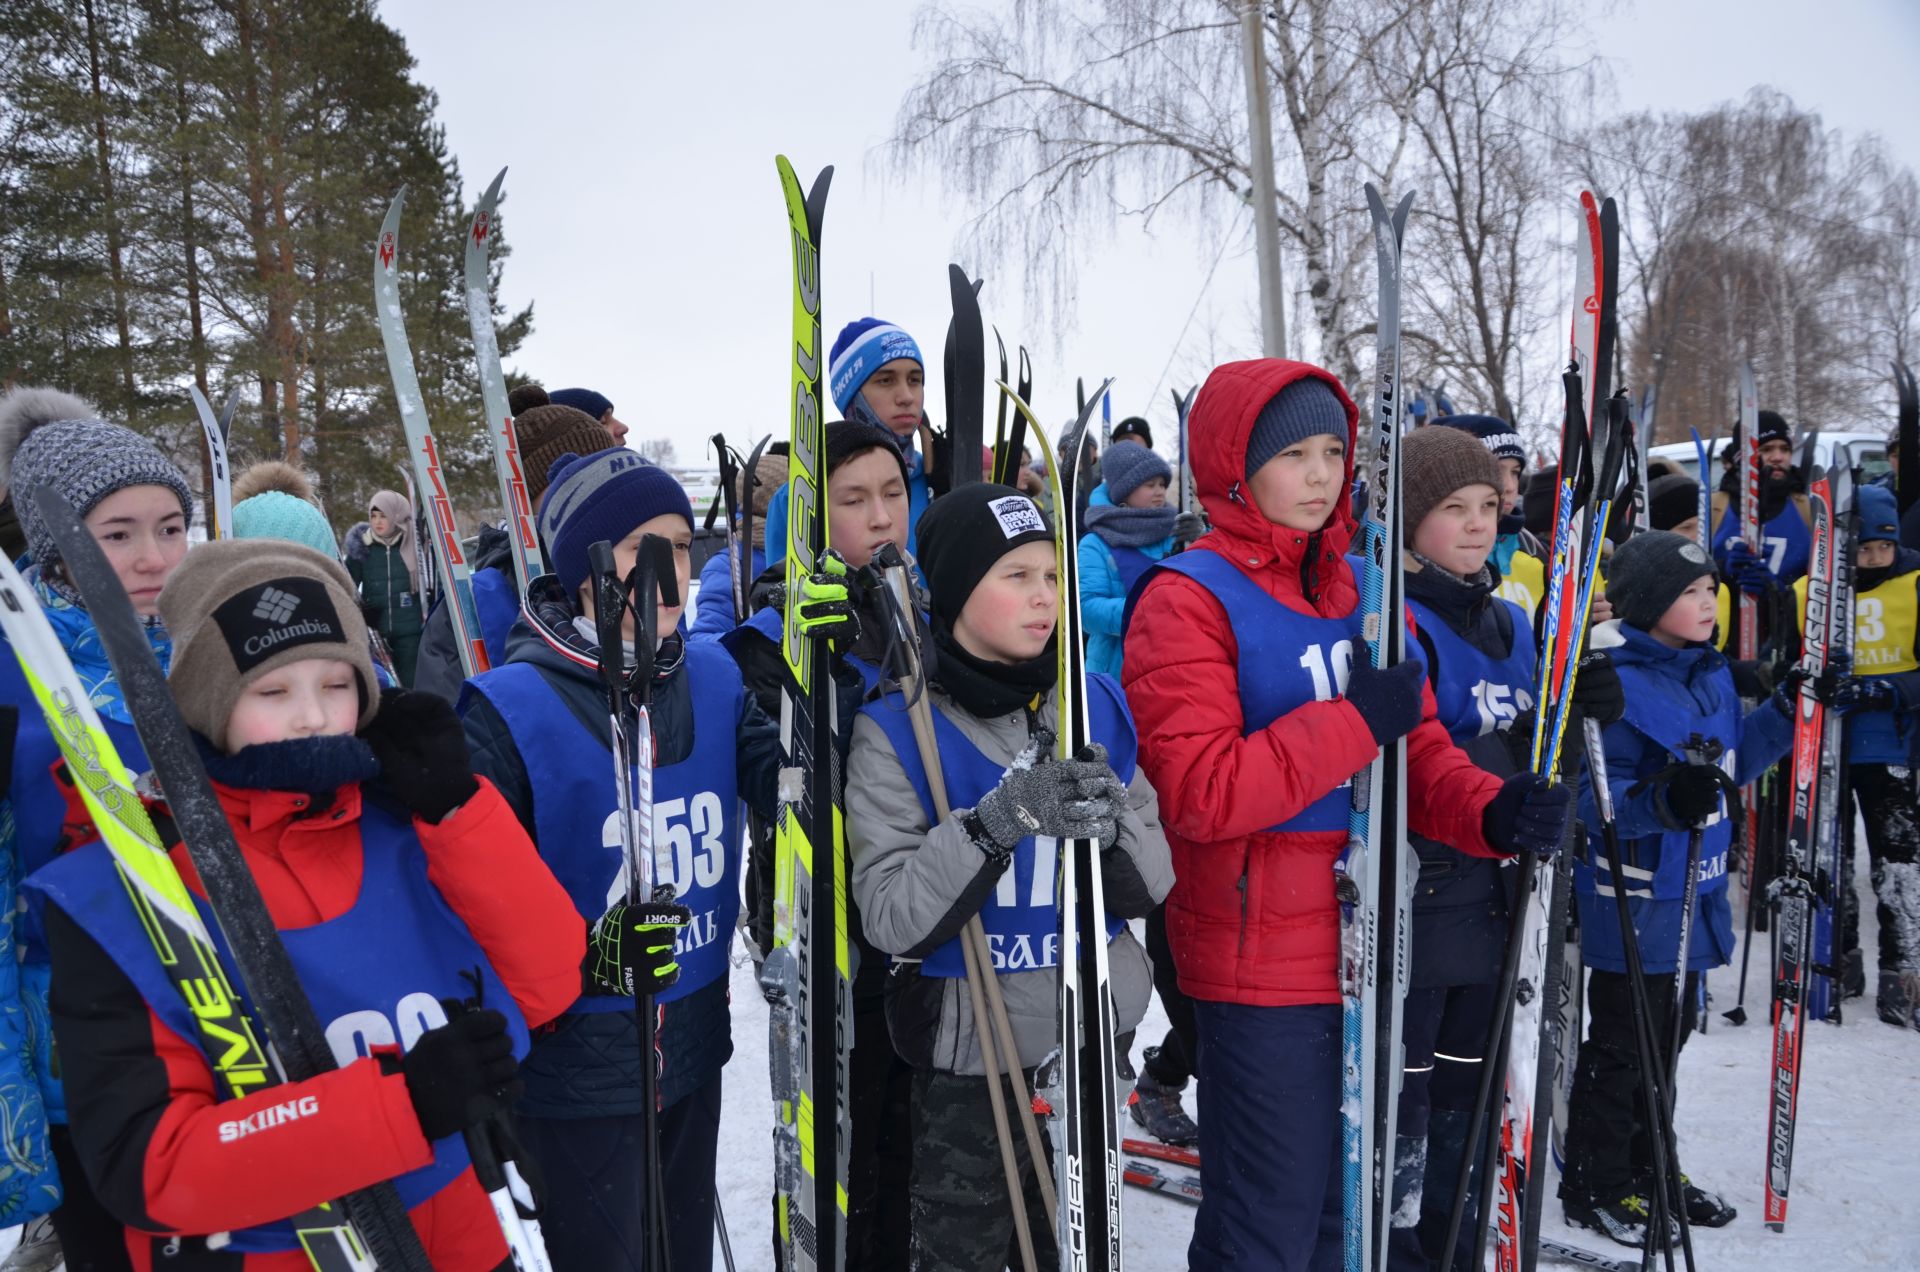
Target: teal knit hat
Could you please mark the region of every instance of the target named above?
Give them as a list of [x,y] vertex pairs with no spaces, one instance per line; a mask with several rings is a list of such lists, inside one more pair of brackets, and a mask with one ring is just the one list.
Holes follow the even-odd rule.
[[310,502],[281,491],[266,491],[241,501],[233,507],[233,538],[238,539],[275,539],[289,541],[309,547],[331,559],[340,559],[339,545],[323,513]]

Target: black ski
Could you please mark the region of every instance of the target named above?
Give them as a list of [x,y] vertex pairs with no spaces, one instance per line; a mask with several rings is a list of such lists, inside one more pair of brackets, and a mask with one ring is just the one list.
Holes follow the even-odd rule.
[[960,265],[949,265],[949,280],[953,315],[947,334],[944,359],[947,439],[951,470],[945,476],[945,490],[983,480],[981,459],[984,442],[984,390],[985,368],[984,327],[977,296],[982,280],[970,280]]

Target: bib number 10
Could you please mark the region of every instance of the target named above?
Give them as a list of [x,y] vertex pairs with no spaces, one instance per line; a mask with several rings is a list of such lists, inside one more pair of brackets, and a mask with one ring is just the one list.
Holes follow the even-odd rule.
[[1353,641],[1343,639],[1330,647],[1316,643],[1305,648],[1298,661],[1312,679],[1315,701],[1328,701],[1344,691],[1349,679],[1354,654]]

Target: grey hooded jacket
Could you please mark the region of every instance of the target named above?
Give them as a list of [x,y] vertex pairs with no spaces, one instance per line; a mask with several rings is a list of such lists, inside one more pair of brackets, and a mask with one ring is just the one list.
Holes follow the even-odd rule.
[[[955,936],[991,894],[1000,875],[962,827],[957,812],[931,828],[928,817],[882,727],[864,714],[854,724],[845,794],[846,825],[853,866],[852,887],[868,940],[895,958],[886,1000],[890,1031],[899,1054],[912,1064],[962,1074],[984,1073],[965,979],[920,975],[918,961]],[[1167,895],[1173,883],[1170,850],[1159,823],[1156,795],[1143,773],[1135,772],[1116,845],[1103,849],[1101,861],[1108,915],[1126,919],[1142,918]],[[1058,1047],[1058,971],[1047,968],[998,975],[1023,1068],[1033,1068]],[[1110,979],[1118,1034],[1130,1034],[1143,1016],[1151,988],[1151,964],[1130,927],[1109,944]],[[936,688],[929,690],[935,708],[990,760],[1008,766],[1030,740],[1025,711],[986,720],[969,714]],[[1034,723],[1051,730],[1057,717],[1057,699],[1051,694]]]

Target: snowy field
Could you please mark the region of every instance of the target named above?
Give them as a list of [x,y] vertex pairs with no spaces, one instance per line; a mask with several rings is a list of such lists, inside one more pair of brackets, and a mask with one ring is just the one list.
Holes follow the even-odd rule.
[[[1920,1226],[1905,1207],[1920,1204],[1920,1036],[1879,1023],[1868,999],[1847,1002],[1843,1027],[1809,1024],[1788,1232],[1771,1234],[1760,1222],[1771,1032],[1766,1023],[1766,973],[1756,963],[1748,987],[1749,1022],[1735,1029],[1718,1015],[1735,1001],[1737,962],[1709,981],[1716,999],[1709,1033],[1691,1039],[1682,1058],[1679,1133],[1683,1161],[1694,1180],[1727,1196],[1741,1214],[1728,1229],[1694,1233],[1700,1272],[1842,1272],[1853,1269],[1920,1269]],[[735,1055],[727,1071],[717,1182],[738,1269],[770,1269],[771,1106],[765,1053],[767,1011],[747,960],[737,947],[732,982]],[[1194,1211],[1172,1199],[1128,1188],[1126,1195],[1127,1266],[1134,1272],[1175,1272],[1183,1267]],[[1596,1234],[1570,1230],[1562,1223],[1550,1180],[1545,1234],[1597,1250],[1605,1245]],[[1876,950],[1874,912],[1861,869],[1862,948]],[[1166,1032],[1165,1018],[1156,999],[1138,1036],[1153,1043]],[[0,1232],[0,1255],[14,1244],[15,1231]],[[1614,1257],[1630,1254],[1620,1247],[1604,1247]]]

